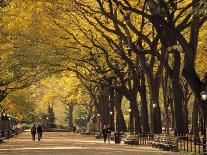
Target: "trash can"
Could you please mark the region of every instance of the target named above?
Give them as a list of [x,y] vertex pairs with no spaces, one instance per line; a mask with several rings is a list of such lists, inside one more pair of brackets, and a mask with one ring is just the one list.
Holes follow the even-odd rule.
[[114,133],[114,138],[115,144],[120,144],[121,140],[120,134],[121,133],[118,132]]

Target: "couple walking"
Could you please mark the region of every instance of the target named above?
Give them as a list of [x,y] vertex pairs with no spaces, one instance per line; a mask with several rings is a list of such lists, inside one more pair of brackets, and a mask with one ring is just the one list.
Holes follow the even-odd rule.
[[109,124],[108,127],[105,125],[104,124],[104,128],[102,130],[103,137],[104,139],[104,143],[106,143],[107,138],[108,140],[109,145],[110,143],[111,135],[112,129]]
[[43,131],[41,125],[40,127],[40,123],[37,127],[37,129],[35,125],[36,124],[34,124],[31,129],[32,139],[34,142],[35,140],[35,136],[37,132],[38,136],[38,140],[39,142],[41,138],[42,140],[42,133]]

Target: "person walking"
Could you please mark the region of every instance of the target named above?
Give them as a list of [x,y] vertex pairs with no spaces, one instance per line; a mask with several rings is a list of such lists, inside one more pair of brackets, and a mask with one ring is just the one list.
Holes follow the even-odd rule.
[[76,127],[74,125],[73,127],[73,133],[75,134],[76,131]]
[[111,136],[112,128],[110,127],[110,123],[107,128],[107,136],[108,142],[110,145]]
[[36,127],[34,123],[31,129],[32,139],[34,141],[35,141],[36,129]]
[[102,130],[102,134],[104,139],[104,143],[106,143],[107,135],[107,128],[105,124],[104,127]]
[[38,137],[38,141],[40,141],[41,138],[42,140],[42,133],[43,131],[41,125],[39,124],[37,128]]

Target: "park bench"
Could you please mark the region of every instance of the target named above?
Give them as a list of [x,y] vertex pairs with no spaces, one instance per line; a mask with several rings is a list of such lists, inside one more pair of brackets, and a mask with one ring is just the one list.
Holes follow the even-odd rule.
[[3,136],[3,135],[0,131],[0,143],[4,141],[3,140],[6,138],[4,137]]
[[127,135],[125,139],[123,140],[124,144],[134,145],[138,145],[139,139],[138,140],[138,135]]
[[164,150],[168,150],[171,151],[169,150],[173,151],[177,151],[178,147],[177,149],[178,141],[177,137],[164,137],[163,141],[163,145],[162,145]]
[[96,138],[98,139],[102,138],[102,133],[100,132],[96,132],[95,135]]
[[15,134],[14,130],[9,130],[9,136],[10,138],[14,136],[15,136]]
[[154,147],[158,148],[168,151],[172,150],[170,151],[177,151],[178,147],[177,149],[178,141],[177,137],[173,137],[161,135],[155,135],[153,141],[151,143],[152,147]]
[[4,132],[4,137],[7,139],[11,138],[9,136],[9,132],[10,131],[6,130]]
[[89,130],[85,130],[84,133],[84,135],[91,135],[93,133]]

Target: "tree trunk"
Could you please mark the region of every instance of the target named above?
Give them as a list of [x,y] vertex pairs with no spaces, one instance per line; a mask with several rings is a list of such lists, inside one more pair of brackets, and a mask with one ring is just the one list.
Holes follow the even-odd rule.
[[142,133],[141,124],[140,120],[140,116],[138,107],[137,102],[137,98],[136,94],[132,94],[131,92],[130,98],[130,102],[131,112],[134,117],[135,123],[135,133]]
[[102,124],[101,126],[110,124],[109,123],[109,89],[105,87],[103,87],[100,91],[99,98],[98,96],[99,100],[99,104],[101,108],[100,107],[101,117],[100,115]]
[[113,131],[115,131],[114,120],[114,89],[110,89],[109,92],[110,90],[109,103],[109,112],[113,112],[111,113],[109,113],[110,119],[109,117],[110,121],[109,119],[110,128],[111,127]]
[[171,114],[171,126],[172,130],[175,130],[175,116],[173,102],[173,98],[169,98],[168,102],[169,102]]
[[193,135],[198,138],[199,136],[199,132],[198,119],[199,107],[197,102],[199,101],[195,98],[193,105],[192,120]]
[[147,100],[146,87],[144,74],[142,72],[141,74],[141,88],[139,92],[140,93],[141,101],[141,120],[143,129],[143,133],[148,133],[150,132],[149,123],[148,111]]
[[73,126],[73,116],[74,104],[73,103],[69,103],[67,104],[68,118],[68,124],[69,128],[72,128]]
[[115,108],[117,113],[116,120],[116,130],[119,132],[126,132],[127,130],[126,124],[124,118],[123,112],[122,111],[121,106],[123,95],[118,94],[120,93],[115,92],[115,96],[114,100]]
[[[159,104],[159,82],[156,81],[158,80],[152,80],[151,78],[149,85],[150,90],[151,102],[151,107],[152,111],[151,116],[151,120],[152,132],[155,133],[162,133],[161,115],[161,112]],[[154,110],[152,105],[154,101],[156,104],[156,108],[154,108]]]
[[187,134],[189,133],[189,129],[188,124],[189,120],[188,115],[188,107],[186,102],[183,103],[183,108],[184,122],[184,133]]
[[162,80],[163,96],[164,104],[165,120],[165,132],[168,136],[170,133],[169,129],[170,125],[169,113],[168,106],[169,108],[168,100],[170,97],[168,95],[168,84],[167,86],[168,80],[168,76],[166,72],[165,76],[166,77],[162,76]]
[[176,134],[181,135],[185,133],[184,125],[183,108],[183,93],[182,88],[180,82],[180,55],[179,51],[174,51],[174,57],[173,72],[172,81],[173,97],[174,101],[175,119],[176,128],[175,130]]

